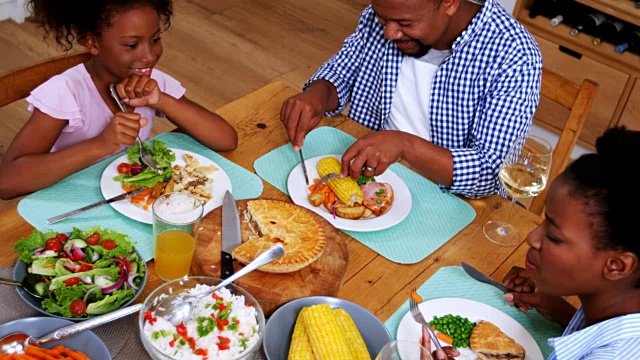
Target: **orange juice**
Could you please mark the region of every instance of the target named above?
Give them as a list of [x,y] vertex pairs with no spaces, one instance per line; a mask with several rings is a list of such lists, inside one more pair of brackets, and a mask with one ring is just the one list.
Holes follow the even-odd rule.
[[188,275],[195,246],[195,240],[193,236],[181,230],[168,230],[157,235],[154,248],[155,258],[155,271],[157,276],[164,280],[172,280],[183,277]]

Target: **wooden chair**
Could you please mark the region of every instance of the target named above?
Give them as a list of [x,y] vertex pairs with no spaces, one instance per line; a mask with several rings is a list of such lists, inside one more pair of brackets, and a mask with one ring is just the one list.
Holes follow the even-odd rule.
[[[548,70],[543,68],[541,88],[541,95],[557,103],[570,111],[569,115],[566,121],[552,155],[552,163],[548,183],[549,184],[563,171],[569,162],[572,151],[581,131],[597,91],[598,85],[592,81],[585,79],[580,86]],[[529,210],[539,215],[543,215],[545,199],[547,195],[548,185],[543,192],[532,200]]]
[[53,76],[59,74],[72,67],[81,63],[87,62],[92,56],[87,52],[75,54],[59,56],[40,62],[36,64],[20,68],[0,76],[0,107],[4,106],[27,97],[35,88]]

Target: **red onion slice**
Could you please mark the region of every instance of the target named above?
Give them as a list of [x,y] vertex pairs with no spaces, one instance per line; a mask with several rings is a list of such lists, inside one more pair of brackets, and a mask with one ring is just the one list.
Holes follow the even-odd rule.
[[127,281],[127,285],[133,289],[133,290],[137,291],[139,289],[134,285],[133,281],[137,275],[137,273],[131,273],[133,274],[129,274]]
[[88,297],[90,293],[101,288],[98,286],[96,286],[88,290],[86,294],[85,294],[83,298],[83,301],[86,305]]
[[93,284],[91,277],[92,276],[79,276],[80,281],[87,285]]
[[68,270],[73,272],[77,271],[78,267],[74,264],[70,263],[69,261],[65,261],[63,264],[63,267]]
[[128,278],[128,274],[125,266],[122,271],[122,273],[118,280],[112,285],[104,288],[102,288],[102,292],[105,293],[110,293],[114,291],[119,289],[125,282]]
[[39,248],[34,251],[34,255],[37,256],[38,256],[44,253],[47,250],[43,247],[41,248]]

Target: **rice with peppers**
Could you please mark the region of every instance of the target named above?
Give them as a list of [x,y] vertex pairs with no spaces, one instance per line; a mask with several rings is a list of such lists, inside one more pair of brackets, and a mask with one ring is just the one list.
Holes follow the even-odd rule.
[[[239,357],[248,349],[252,348],[259,339],[259,332],[256,308],[250,304],[245,302],[245,298],[240,295],[233,295],[227,288],[221,288],[212,294],[201,299],[196,303],[192,317],[187,323],[174,326],[162,317],[155,317],[149,312],[145,313],[144,333],[158,350],[176,359],[234,359]],[[212,287],[205,285],[199,284],[188,292],[193,296],[205,292]]]

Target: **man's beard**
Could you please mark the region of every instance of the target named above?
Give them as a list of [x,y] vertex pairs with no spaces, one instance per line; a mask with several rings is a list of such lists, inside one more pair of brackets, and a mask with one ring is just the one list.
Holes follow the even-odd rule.
[[431,46],[425,44],[418,40],[412,39],[411,41],[416,44],[418,45],[418,49],[414,52],[408,53],[400,49],[399,49],[404,55],[416,58],[420,58],[424,56],[428,53],[431,48]]

